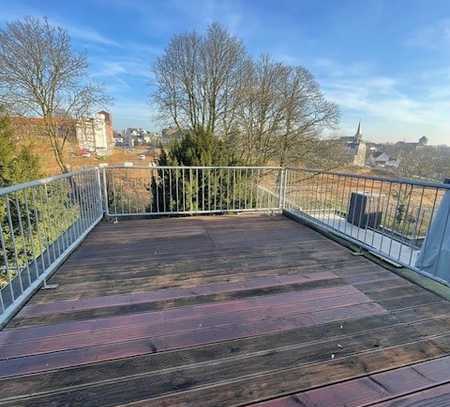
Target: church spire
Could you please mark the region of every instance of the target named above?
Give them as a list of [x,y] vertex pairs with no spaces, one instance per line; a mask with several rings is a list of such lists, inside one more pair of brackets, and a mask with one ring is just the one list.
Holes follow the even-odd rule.
[[362,140],[361,126],[361,122],[359,121],[357,129],[357,131],[354,137],[356,143],[357,142],[358,142]]

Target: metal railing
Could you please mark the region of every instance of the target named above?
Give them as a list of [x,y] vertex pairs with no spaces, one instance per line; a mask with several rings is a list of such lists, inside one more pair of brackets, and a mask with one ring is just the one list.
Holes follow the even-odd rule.
[[111,218],[142,216],[213,214],[253,211],[281,211],[322,229],[333,233],[389,260],[448,284],[450,277],[446,271],[448,258],[441,256],[450,239],[450,185],[410,180],[403,180],[302,169],[273,167],[144,167],[123,165],[89,169],[0,189],[0,326],[4,325],[33,293],[45,282],[63,261],[105,215]]
[[106,214],[111,217],[180,215],[205,214],[216,214],[234,212],[280,210],[282,203],[280,199],[279,186],[284,170],[279,167],[206,167],[195,166],[189,167],[147,167],[125,166],[112,166],[103,168],[103,178]]
[[415,180],[387,178],[314,170],[290,168],[286,172],[284,188],[283,209],[289,213],[299,217],[306,222],[333,233],[362,247],[396,264],[404,266],[448,284],[450,272],[446,273],[444,269],[450,267],[442,255],[445,240],[450,233],[448,200],[450,200],[450,185]]
[[89,231],[101,220],[103,213],[100,183],[100,171],[94,168],[8,187],[0,189],[0,327],[6,322],[49,277],[78,244],[82,241]]
[[0,189],[0,327],[4,325],[41,285],[47,286],[46,281],[62,262],[81,242],[89,232],[104,216],[117,217],[143,215],[157,216],[225,213],[232,212],[281,210],[282,202],[279,191],[285,171],[278,167],[146,167],[113,166],[84,170]]

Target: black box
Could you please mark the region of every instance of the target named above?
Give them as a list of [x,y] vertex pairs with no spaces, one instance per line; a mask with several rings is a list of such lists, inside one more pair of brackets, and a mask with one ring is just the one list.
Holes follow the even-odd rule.
[[380,198],[378,195],[373,196],[358,192],[352,192],[351,195],[347,215],[347,221],[358,227],[366,228],[368,227],[373,228],[377,228],[380,226],[382,217],[382,212],[377,210],[378,205]]

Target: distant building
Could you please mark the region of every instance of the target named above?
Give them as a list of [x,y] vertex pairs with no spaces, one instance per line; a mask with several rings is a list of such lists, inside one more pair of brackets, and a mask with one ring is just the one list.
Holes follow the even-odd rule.
[[401,149],[404,152],[412,152],[418,149],[422,149],[424,147],[428,144],[428,139],[426,136],[422,136],[418,141],[419,142],[410,142],[400,141],[395,144],[397,148]]
[[105,111],[97,112],[94,117],[82,119],[77,122],[76,129],[76,135],[80,149],[84,152],[89,152],[101,156],[110,155],[114,144],[111,114]]
[[339,139],[344,145],[345,151],[348,156],[349,162],[353,165],[362,167],[365,166],[366,160],[366,156],[367,148],[366,143],[362,140],[361,125],[359,122],[356,134],[352,137],[342,137]]
[[[57,135],[64,138],[72,143],[78,142],[81,153],[92,153],[98,155],[107,155],[111,153],[113,145],[113,133],[111,116],[108,112],[100,111],[92,118],[87,118],[78,120],[64,117],[63,115],[56,116],[51,120],[57,125]],[[46,136],[47,126],[44,118],[34,117],[29,117],[15,116],[11,118],[11,123],[18,138],[24,140],[28,139],[43,140]]]
[[369,155],[368,164],[374,167],[385,168],[398,168],[400,164],[399,160],[390,156],[385,152],[374,152]]
[[156,133],[145,130],[141,128],[126,128],[123,132],[123,144],[131,148],[132,148],[136,145],[156,145],[160,143],[160,134]]
[[[47,126],[46,125],[45,119],[37,117],[13,116],[9,118],[15,134],[18,139],[23,140],[32,139],[37,140],[41,140],[46,137]],[[75,121],[72,119],[67,119],[63,117],[54,117],[54,122],[57,126],[57,131],[59,136],[63,137],[72,142],[74,141],[76,136],[75,125]]]
[[123,132],[123,142],[127,147],[132,148],[134,147],[135,143],[135,138],[137,135],[137,129],[133,128],[126,128]]
[[113,135],[114,145],[118,146],[122,146],[124,143],[124,138],[121,133],[117,132],[118,131],[113,131]]

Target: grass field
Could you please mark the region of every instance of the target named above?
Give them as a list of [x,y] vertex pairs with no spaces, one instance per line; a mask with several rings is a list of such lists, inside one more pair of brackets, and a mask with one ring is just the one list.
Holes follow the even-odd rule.
[[[70,166],[71,170],[75,171],[80,168],[97,166],[102,163],[115,164],[120,164],[126,162],[133,162],[137,165],[149,165],[159,153],[158,149],[154,149],[147,146],[140,146],[130,150],[123,148],[114,148],[111,156],[99,157],[93,155],[90,157],[82,157],[79,151],[78,145],[74,143],[69,143],[65,148],[64,154],[65,162]],[[41,139],[32,141],[30,146],[34,154],[38,155],[43,177],[59,174],[61,172],[48,143],[45,139]],[[145,153],[145,160],[141,160],[138,156]]]

